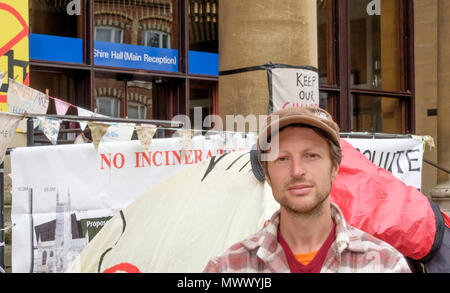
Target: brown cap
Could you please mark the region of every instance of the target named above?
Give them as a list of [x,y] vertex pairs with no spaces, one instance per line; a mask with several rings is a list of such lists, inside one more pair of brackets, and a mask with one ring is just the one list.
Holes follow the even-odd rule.
[[[290,125],[299,124],[303,124],[319,128],[326,132],[336,146],[340,147],[340,142],[339,127],[333,120],[332,116],[326,111],[317,107],[302,107],[300,108],[290,108],[276,111],[268,116],[266,124],[259,135],[257,144],[259,153],[263,152],[268,149],[267,145],[271,137],[279,132],[279,130]],[[264,145],[264,148],[260,147]]]

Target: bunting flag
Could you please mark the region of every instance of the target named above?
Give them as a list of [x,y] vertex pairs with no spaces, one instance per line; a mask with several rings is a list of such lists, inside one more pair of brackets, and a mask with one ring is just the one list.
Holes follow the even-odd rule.
[[[93,117],[94,113],[94,112],[78,107],[77,108],[78,116],[89,117]],[[80,128],[84,131],[87,125],[87,122],[84,122],[80,121],[79,124],[80,124]]]
[[12,141],[15,131],[19,123],[23,118],[23,116],[13,114],[5,112],[0,112],[0,163],[2,163],[7,149],[9,145]]
[[152,139],[157,130],[157,127],[153,125],[145,125],[141,126],[136,126],[136,130],[138,138],[143,148],[146,152],[148,152],[152,141]]
[[68,110],[71,105],[71,104],[64,101],[60,100],[56,98],[53,98],[55,105],[56,111],[58,115],[66,115],[66,114]]
[[108,128],[106,133],[103,137],[101,141],[102,142],[128,141],[131,140],[133,133],[135,129],[135,125],[133,124],[113,124]]
[[85,137],[83,133],[80,133],[76,138],[74,141],[74,144],[81,144],[88,143],[88,139]]
[[[23,114],[25,111],[29,114],[46,114],[49,104],[49,100],[48,96],[43,93],[33,89],[25,85],[21,84],[17,82],[12,79],[9,79],[8,96],[8,112],[18,114]],[[22,132],[26,132],[26,121],[22,121],[18,126],[18,130]],[[34,128],[37,127],[39,122],[35,119]]]
[[[111,118],[108,116],[104,115],[92,112],[93,111],[88,110],[78,107],[77,108],[78,116],[87,117],[100,117]],[[86,129],[87,122],[82,122],[80,121],[79,123],[82,130],[84,131],[85,127]]]
[[58,133],[59,134],[61,120],[47,117],[38,117],[40,127],[45,135],[50,141],[53,145],[57,144]]
[[87,122],[88,126],[91,131],[91,133],[95,149],[97,150],[99,145],[102,138],[105,134],[107,130],[110,125],[102,123],[91,122]]
[[178,129],[177,132],[181,138],[182,140],[183,146],[183,150],[186,151],[190,149],[193,135],[192,134],[192,130],[184,129]]

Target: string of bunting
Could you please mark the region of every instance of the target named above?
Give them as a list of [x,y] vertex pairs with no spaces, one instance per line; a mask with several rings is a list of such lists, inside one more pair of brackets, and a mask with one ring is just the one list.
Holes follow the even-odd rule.
[[[12,79],[9,79],[8,96],[8,112],[0,112],[0,133],[4,134],[0,139],[0,162],[3,161],[4,155],[8,145],[12,140],[14,130],[23,131],[27,128],[24,120],[27,115],[26,109],[31,114],[37,114],[46,115],[49,105],[49,100],[53,100],[55,107],[58,116],[65,116],[71,107],[76,107],[78,116],[87,117],[100,117],[111,118],[111,117],[99,114],[96,109],[94,112],[77,106],[65,101],[50,96],[48,89],[43,93],[19,83]],[[135,130],[144,150],[148,151],[157,130],[157,125],[144,125],[138,126],[134,123],[87,122],[81,121],[71,121],[79,124],[83,132],[77,136],[74,141],[75,144],[89,142],[83,133],[87,126],[91,131],[93,143],[96,150],[101,142],[118,141],[130,141]],[[38,116],[32,119],[34,128],[38,127],[54,146],[57,144],[57,140],[60,130],[62,119],[45,116]],[[203,130],[172,128],[165,127],[166,130],[174,130],[181,139],[182,144],[182,148],[185,152],[192,147],[192,139],[195,132],[203,133]],[[225,149],[235,133],[230,133],[226,131],[211,131],[220,135],[214,139],[219,139],[218,143]]]

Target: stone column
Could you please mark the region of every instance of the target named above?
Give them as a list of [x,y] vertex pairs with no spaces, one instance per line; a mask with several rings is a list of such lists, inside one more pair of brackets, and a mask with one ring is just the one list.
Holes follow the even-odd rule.
[[[219,70],[222,71],[267,64],[268,62],[300,66],[307,65],[317,67],[318,62],[317,51],[317,29],[316,0],[226,0],[219,2]],[[259,115],[268,113],[269,91],[266,71],[252,71],[249,72],[223,76],[219,76],[219,114],[222,118],[225,126],[225,115],[236,115],[240,114],[245,117],[250,114]]]
[[[439,60],[438,65],[438,131],[437,149],[438,151],[438,164],[450,171],[450,100],[448,94],[450,91],[450,69],[448,65],[450,61],[450,20],[447,15],[450,15],[450,1],[444,0],[439,0],[438,4],[439,8],[439,23],[438,36],[439,40],[438,57]],[[438,184],[429,192],[435,202],[437,202],[444,211],[450,214],[450,175],[442,171],[438,171]]]

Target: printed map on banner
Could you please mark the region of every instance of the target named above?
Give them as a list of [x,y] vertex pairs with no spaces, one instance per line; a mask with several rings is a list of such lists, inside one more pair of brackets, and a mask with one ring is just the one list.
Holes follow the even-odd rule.
[[0,86],[0,111],[8,112],[7,102],[8,78],[16,80],[18,82],[29,86],[29,49],[28,38],[29,34],[28,21],[29,17],[28,12],[28,0],[0,0],[0,72],[8,73]]
[[97,153],[92,144],[70,145],[60,145],[48,147],[16,148],[11,155],[13,186],[12,214],[11,218],[14,225],[12,232],[12,262],[13,272],[64,272],[67,266],[96,234],[108,219],[143,193],[169,176],[185,168],[209,159],[223,152],[228,151],[249,150],[256,142],[255,136],[244,137],[240,134],[236,134],[225,143],[220,143],[219,134],[209,137],[199,136],[193,137],[191,148],[184,152],[182,138],[153,139],[149,152],[144,151],[139,141],[100,143]]

